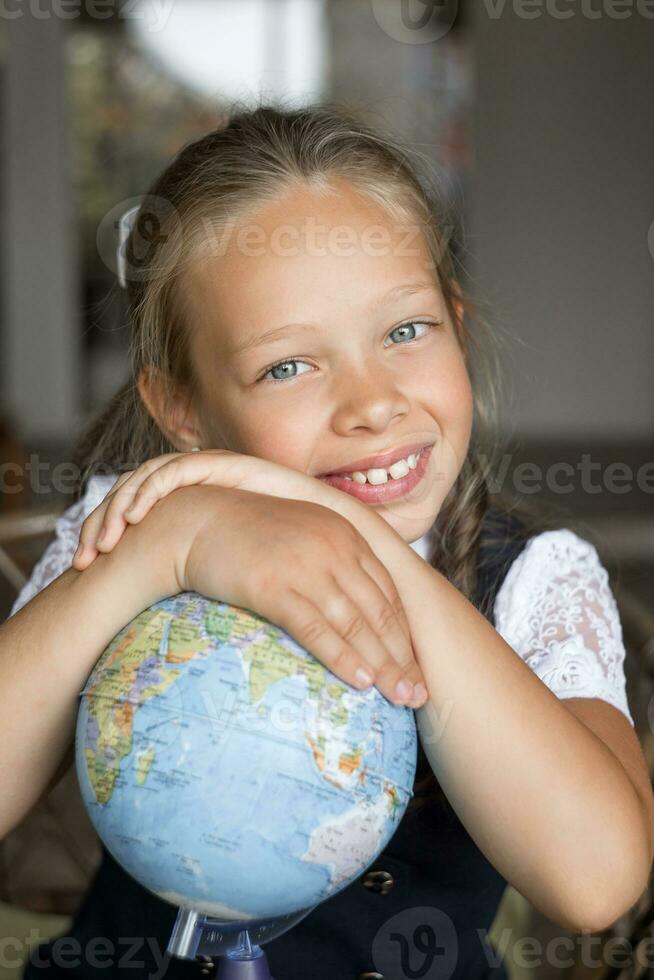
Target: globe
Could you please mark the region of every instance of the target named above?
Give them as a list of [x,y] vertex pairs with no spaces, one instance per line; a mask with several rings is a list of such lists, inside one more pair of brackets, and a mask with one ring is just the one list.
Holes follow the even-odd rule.
[[233,932],[272,922],[284,925],[255,934],[259,942],[273,937],[357,878],[386,846],[401,820],[412,793],[417,753],[417,734],[412,710],[391,704],[374,686],[361,692],[339,679],[281,628],[252,611],[187,591],[154,603],[125,626],[102,653],[81,693],[75,736],[77,777],[87,812],[102,842],[126,872],[162,900],[233,926]]

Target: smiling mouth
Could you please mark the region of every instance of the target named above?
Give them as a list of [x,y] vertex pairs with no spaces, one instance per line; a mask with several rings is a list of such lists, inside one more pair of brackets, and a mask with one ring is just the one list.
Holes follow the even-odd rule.
[[432,446],[433,442],[424,441],[372,456],[367,457],[334,471],[326,472],[318,475],[319,479],[335,477],[350,479],[362,484],[367,482],[375,485],[386,482],[390,479],[400,479],[417,466],[420,455],[425,449]]
[[[356,470],[352,475],[346,474],[325,475],[317,478],[322,481],[370,505],[382,505],[409,495],[425,476],[433,447],[433,443],[415,454],[415,465],[410,466],[407,459],[403,467],[394,471],[396,475],[392,477],[384,468],[378,468],[362,473]],[[397,460],[398,464],[404,460]],[[391,469],[396,465],[392,464]]]
[[415,470],[424,450],[420,450],[417,454],[410,454],[397,460],[389,467],[372,467],[365,470],[357,470],[328,475],[357,483],[358,485],[369,484],[375,486],[402,479],[408,475],[410,471]]

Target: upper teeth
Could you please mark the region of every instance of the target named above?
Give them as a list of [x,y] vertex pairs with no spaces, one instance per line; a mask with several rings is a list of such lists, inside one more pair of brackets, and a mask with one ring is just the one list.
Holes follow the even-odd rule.
[[382,484],[388,481],[389,477],[392,479],[399,479],[407,475],[410,470],[415,468],[423,450],[421,450],[416,454],[412,454],[405,458],[397,460],[388,469],[382,468],[372,468],[365,471],[355,471],[350,474],[339,474],[342,478],[362,484],[367,482],[374,485]]

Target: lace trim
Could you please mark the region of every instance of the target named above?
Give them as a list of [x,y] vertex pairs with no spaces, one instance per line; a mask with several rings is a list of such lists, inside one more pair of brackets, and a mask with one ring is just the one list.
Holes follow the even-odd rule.
[[595,547],[571,530],[563,528],[544,532],[531,538],[510,568],[497,594],[494,610],[496,629],[558,698],[577,697],[599,698],[610,703],[623,712],[635,728],[627,701],[624,669],[625,649],[617,604],[610,587],[608,573],[601,563]]
[[29,578],[19,593],[12,606],[9,617],[16,612],[51,582],[69,568],[78,545],[81,526],[88,515],[99,505],[116,481],[118,476],[97,474],[89,479],[84,495],[61,514],[55,524],[55,539],[51,541],[40,558],[33,567]]

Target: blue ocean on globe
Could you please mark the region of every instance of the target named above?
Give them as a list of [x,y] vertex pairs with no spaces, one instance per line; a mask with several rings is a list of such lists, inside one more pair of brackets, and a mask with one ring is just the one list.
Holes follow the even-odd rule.
[[412,794],[417,755],[417,733],[412,710],[391,704],[375,687],[360,692],[339,679],[279,627],[253,612],[188,591],[159,601],[138,615],[117,634],[99,659],[82,690],[76,730],[76,768],[83,800],[100,839],[126,872],[163,900],[225,920],[244,922],[288,914],[317,905],[345,887],[374,861],[396,830]]

